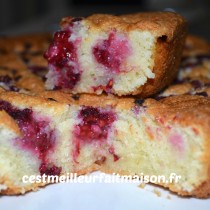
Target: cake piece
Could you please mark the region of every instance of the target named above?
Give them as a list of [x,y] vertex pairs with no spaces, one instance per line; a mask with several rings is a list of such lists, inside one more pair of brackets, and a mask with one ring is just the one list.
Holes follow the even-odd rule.
[[117,95],[138,95],[145,97],[156,93],[171,82],[174,78],[177,72],[181,56],[186,34],[186,22],[181,16],[175,13],[165,12],[156,12],[152,13],[142,13],[118,16],[99,14],[93,15],[86,18],[76,18],[68,17],[63,19],[61,23],[61,30],[55,33],[53,41],[46,52],[44,57],[48,60],[49,66],[49,71],[47,75],[46,88],[50,90],[61,90],[74,93],[90,93],[101,94],[102,92],[111,93]]
[[42,54],[47,48],[51,40],[51,35],[46,33],[42,33],[38,34],[27,34],[16,36],[1,36],[0,39],[0,54],[5,54],[15,52],[13,53],[26,54],[24,53],[36,54],[40,53]]
[[199,37],[191,35],[188,35],[186,41],[184,50],[177,78],[171,83],[169,87],[166,88],[158,94],[153,97],[158,100],[167,97],[177,95],[195,95],[210,96],[210,44],[205,40]]
[[203,77],[198,77],[190,79],[175,82],[168,87],[164,90],[154,96],[155,99],[158,100],[162,99],[166,97],[174,96],[179,95],[200,95],[205,97],[210,96],[210,79]]
[[210,78],[210,50],[208,54],[197,54],[189,56],[186,56],[182,57],[182,59],[179,72],[178,75],[178,80],[180,81],[188,79],[193,78],[199,77]]
[[186,40],[185,47],[184,49],[179,72],[178,76],[178,80],[181,81],[189,79],[195,79],[199,77],[209,78],[210,80],[210,43],[205,40],[202,38],[196,36],[190,35],[189,35]]
[[117,98],[112,96],[76,95],[71,95],[57,91],[44,92],[38,96],[30,96],[18,93],[1,91],[0,96],[0,181],[2,194],[17,194],[36,189],[40,186],[46,185],[46,183],[22,183],[22,177],[26,175],[63,175],[70,172],[79,174],[98,170],[110,173],[117,173],[124,175],[164,175],[169,179],[171,173],[175,173],[181,177],[178,183],[156,183],[163,186],[174,192],[184,196],[206,197],[210,195],[210,177],[209,173],[210,161],[209,149],[210,125],[210,101],[209,97],[189,95],[183,96],[173,96],[159,100],[149,99]]
[[209,54],[210,50],[210,43],[206,40],[200,37],[190,34],[189,36],[188,34],[185,45],[183,52],[183,56],[185,57],[186,56],[203,55]]
[[5,90],[25,92],[29,92],[34,93],[39,92],[44,90],[44,82],[42,78],[37,76],[29,70],[27,65],[20,59],[18,55],[12,53],[0,56],[0,87],[4,88]]
[[34,34],[32,35],[25,35],[14,37],[0,37],[0,87],[4,88],[4,89],[12,91],[27,92],[36,93],[44,90],[44,86],[45,76],[47,72],[47,63],[43,56],[44,52],[47,48],[50,42],[50,35],[46,34]]

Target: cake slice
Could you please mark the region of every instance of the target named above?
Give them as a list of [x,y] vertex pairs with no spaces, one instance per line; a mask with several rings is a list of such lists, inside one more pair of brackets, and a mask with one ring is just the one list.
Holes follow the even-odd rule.
[[11,53],[13,52],[19,54],[23,54],[29,53],[34,55],[35,53],[36,55],[41,53],[42,54],[47,48],[51,40],[51,35],[46,33],[42,33],[36,34],[37,33],[33,34],[27,34],[16,36],[1,36],[0,39],[0,54],[6,54]]
[[0,37],[0,87],[10,91],[31,92],[35,93],[39,92],[44,91],[44,85],[45,77],[47,70],[47,63],[43,56],[44,52],[47,48],[50,42],[50,36],[47,34],[35,34],[31,35],[25,35],[14,37]]
[[0,181],[2,194],[20,194],[35,189],[48,183],[23,183],[22,177],[33,175],[55,175],[59,176],[70,172],[80,174],[98,170],[110,173],[118,173],[122,175],[164,175],[169,179],[172,172],[182,177],[178,183],[156,183],[174,192],[184,196],[206,197],[210,195],[210,176],[209,172],[210,162],[209,144],[210,132],[210,101],[208,97],[189,95],[167,97],[158,101],[153,99],[142,100],[137,98],[117,98],[112,96],[76,95],[71,95],[57,91],[45,92],[37,96],[33,96],[12,92],[1,91],[0,99]]
[[201,77],[210,79],[210,44],[204,39],[200,37],[189,35],[186,40],[185,47],[183,53],[182,59],[181,60],[180,69],[178,75],[178,81],[185,81],[189,79],[195,79]]
[[138,95],[145,97],[156,93],[171,82],[174,78],[177,72],[181,56],[186,34],[186,22],[181,16],[175,13],[167,12],[155,12],[153,13],[142,13],[118,16],[98,14],[85,18],[75,18],[69,17],[62,19],[61,26],[61,30],[55,33],[53,41],[46,52],[44,57],[48,60],[49,66],[49,71],[47,75],[46,88],[50,90],[63,90],[74,93],[90,93],[101,94],[102,92],[111,93],[117,95]]
[[202,38],[192,35],[188,35],[186,41],[184,50],[180,65],[179,71],[177,76],[175,80],[169,86],[159,93],[153,97],[158,100],[167,97],[177,95],[200,95],[205,97],[210,96],[210,45],[207,41]]
[[205,55],[206,55],[210,53],[210,43],[208,41],[201,37],[190,34],[189,34],[186,39],[185,48],[184,46],[183,54],[184,58],[186,56]]

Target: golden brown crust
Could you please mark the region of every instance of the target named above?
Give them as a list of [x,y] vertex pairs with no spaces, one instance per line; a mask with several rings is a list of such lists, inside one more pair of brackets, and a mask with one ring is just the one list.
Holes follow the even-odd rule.
[[[178,96],[173,96],[164,98],[158,101],[154,99],[149,98],[144,101],[143,105],[146,106],[146,112],[147,112],[155,117],[161,116],[167,120],[173,120],[175,115],[180,115],[174,120],[179,123],[185,123],[199,125],[208,126],[208,123],[203,123],[203,121],[208,122],[210,119],[210,98],[196,95],[180,95]],[[44,104],[48,106],[59,106],[59,104],[70,104],[90,106],[97,107],[103,107],[110,106],[114,108],[131,109],[135,104],[135,99],[130,97],[117,98],[111,95],[108,96],[104,95],[97,95],[81,94],[76,100],[74,95],[63,93],[59,93],[59,91],[48,91],[40,93],[36,96],[32,96],[13,92],[4,92],[6,91],[0,93],[0,99],[9,101],[9,102],[25,104],[30,107],[39,105]]]
[[25,70],[26,68],[25,64],[19,59],[18,55],[13,53],[11,53],[7,54],[1,55],[0,60],[0,67],[1,69],[5,69],[8,68],[6,69],[21,70]]
[[34,34],[32,35],[24,35],[17,37],[1,37],[0,40],[0,76],[5,76],[5,75],[9,76],[12,81],[12,86],[16,87],[22,91],[28,91],[36,93],[44,90],[44,76],[47,71],[47,63],[43,56],[44,51],[46,50],[49,44],[51,35],[47,34]]
[[205,77],[193,77],[193,78],[186,80],[180,81],[177,83],[172,84],[163,91],[156,96],[157,99],[158,95],[160,97],[165,97],[177,95],[197,95],[210,96],[210,79],[209,79]]
[[183,56],[189,56],[198,55],[202,55],[209,54],[210,52],[210,46],[209,42],[202,38],[194,35],[188,35],[186,41],[185,47],[183,52]]
[[[198,198],[208,198],[210,195],[210,172],[209,175],[208,179],[204,182],[197,188],[191,192],[191,195],[189,196],[194,196]],[[180,193],[180,195],[184,196],[187,195],[183,192],[184,193]]]
[[139,13],[127,15],[115,16],[114,15],[96,14],[92,15],[86,18],[86,21],[92,26],[97,29],[102,30],[108,30],[108,31],[114,28],[124,31],[136,30],[137,29],[145,31],[149,31],[155,35],[157,37],[167,36],[168,41],[170,41],[180,34],[180,25],[183,25],[185,22],[182,16],[178,15],[177,13],[165,12],[148,12],[146,13]]
[[204,77],[202,78],[210,78],[210,44],[205,40],[199,37],[191,35],[188,35],[185,46],[182,59],[180,66],[180,70],[178,76],[179,81],[180,80],[193,79]]
[[17,87],[18,87],[27,91],[29,91],[33,93],[37,93],[43,91],[45,87],[44,88],[44,84],[42,80],[42,79],[29,72],[25,72],[25,74],[22,74],[21,80],[20,78],[16,83]]
[[148,106],[148,108],[147,112],[153,116],[157,119],[161,116],[162,119],[166,119],[164,121],[169,123],[170,122],[177,123],[184,126],[194,126],[196,127],[201,126],[203,130],[205,127],[205,133],[209,135],[210,135],[208,128],[210,124],[207,123],[208,122],[210,123],[210,98],[208,97],[197,96],[185,95],[181,95],[179,96],[174,96],[165,98],[159,101],[153,100],[155,99],[150,99],[146,100],[144,105]]
[[0,129],[1,127],[6,128],[12,131],[17,135],[21,135],[21,133],[19,129],[19,128],[16,123],[4,110],[0,110]]
[[7,189],[1,190],[1,192],[0,193],[4,195],[16,195],[25,194],[27,192],[32,191],[36,191],[41,187],[43,187],[47,185],[46,183],[35,183],[31,184],[28,186],[21,187],[14,185],[14,183],[6,177],[5,177],[1,179],[0,184],[7,186]]
[[51,39],[51,35],[46,33],[42,33],[44,34],[31,34],[16,36],[1,37],[0,40],[0,51],[3,54],[14,52],[15,53],[21,53],[28,52],[33,53],[42,52],[46,50],[49,44]]
[[140,96],[145,98],[156,93],[162,89],[170,84],[176,76],[179,66],[181,58],[181,54],[184,46],[185,40],[186,34],[187,36],[185,25],[181,25],[180,28],[179,34],[170,42],[161,38],[158,39],[156,48],[155,57],[155,63],[153,69],[153,73],[155,74],[155,78],[154,80],[150,80],[141,88],[140,89]]
[[181,71],[185,71],[184,70],[180,70],[180,74],[179,78],[183,80],[188,79],[204,78],[210,78],[210,68],[206,66],[202,65],[198,65],[198,66],[193,67],[189,69],[190,70],[183,72],[185,73],[181,72]]

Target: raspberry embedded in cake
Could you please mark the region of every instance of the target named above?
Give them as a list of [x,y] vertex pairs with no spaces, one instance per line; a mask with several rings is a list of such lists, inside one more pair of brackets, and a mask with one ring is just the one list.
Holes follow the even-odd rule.
[[132,52],[131,46],[128,39],[125,35],[117,35],[116,32],[111,32],[108,37],[108,39],[103,40],[99,40],[97,44],[93,47],[93,53],[95,58],[99,64],[101,64],[106,67],[107,70],[113,73],[117,74],[123,71],[127,71],[127,69],[124,69],[120,68],[122,64],[128,56],[132,54],[131,52]]
[[111,90],[113,86],[113,79],[110,79],[106,85],[104,86],[100,85],[95,87],[92,87],[95,93],[96,92],[99,90],[102,90],[107,93],[111,93]]
[[42,163],[39,168],[40,174],[43,175],[43,174],[48,175],[52,175],[57,176],[55,175],[59,176],[61,172],[62,168],[60,167],[58,167],[54,165],[50,164]]
[[55,131],[50,128],[48,119],[36,119],[34,112],[30,109],[26,108],[21,110],[12,106],[9,102],[4,101],[0,100],[0,110],[5,110],[17,123],[22,133],[22,137],[15,139],[15,145],[25,150],[29,151],[40,159],[41,163],[39,168],[40,174],[53,175],[59,175],[61,171],[61,167],[58,167],[49,162],[48,157],[49,152],[53,151],[56,143],[56,138]]
[[19,88],[16,87],[14,83],[14,81],[10,76],[6,75],[2,76],[0,76],[0,87],[4,88],[5,90],[14,91],[16,92],[19,91]]
[[53,89],[73,89],[80,79],[81,71],[80,73],[80,68],[78,63],[77,48],[78,43],[79,44],[80,40],[79,38],[73,41],[70,41],[71,37],[74,36],[73,32],[73,28],[74,24],[72,23],[66,28],[61,31],[56,32],[54,36],[53,42],[49,47],[49,48],[44,55],[44,56],[48,61],[51,71],[48,75],[47,77],[53,77],[54,79],[55,85],[54,83]]
[[170,135],[168,141],[169,139],[169,142],[174,149],[179,152],[182,153],[184,152],[184,138],[181,134],[177,133],[172,134]]
[[108,135],[108,131],[115,120],[116,117],[115,116],[111,111],[107,112],[103,112],[98,109],[98,108],[89,107],[85,107],[80,111],[79,118],[83,120],[82,121],[78,126],[80,131],[77,136],[82,140],[87,141],[93,141],[95,140],[102,141],[106,139]]
[[113,155],[113,159],[115,163],[117,161],[121,158],[117,155],[116,155],[114,146],[113,145],[111,146],[110,147],[108,150],[111,155]]
[[104,143],[105,143],[108,138],[109,132],[111,129],[112,125],[116,119],[116,118],[115,114],[111,111],[102,111],[97,108],[91,107],[83,107],[79,113],[78,118],[80,119],[80,123],[75,126],[74,133],[75,138],[74,139],[74,143],[75,147],[73,153],[73,158],[76,163],[76,160],[80,153],[80,148],[81,148],[83,144],[96,144],[100,146]]

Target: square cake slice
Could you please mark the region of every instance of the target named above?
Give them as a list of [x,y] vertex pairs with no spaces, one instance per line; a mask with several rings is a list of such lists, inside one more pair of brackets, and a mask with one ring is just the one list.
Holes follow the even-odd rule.
[[101,94],[102,92],[111,93],[117,95],[139,95],[143,98],[154,94],[167,85],[173,80],[177,72],[181,56],[186,34],[186,22],[181,16],[175,13],[167,12],[154,12],[152,13],[142,13],[127,15],[117,16],[101,14],[97,14],[84,18],[77,18],[67,17],[62,19],[61,26],[61,30],[55,33],[53,41],[46,52],[44,57],[48,60],[49,66],[49,71],[47,75],[46,88],[50,90],[56,90],[60,89],[74,93],[90,93]]
[[[210,155],[209,151],[210,145],[209,140],[210,132],[210,102],[209,97],[194,95],[185,95],[166,97],[158,101],[153,99],[145,99],[122,98],[111,96],[100,96],[83,94],[79,95],[72,95],[56,91],[49,91],[37,96],[32,96],[13,92],[1,91],[0,97],[0,194],[21,194],[49,183],[40,181],[42,176],[61,176],[70,173],[85,174],[95,170],[129,176],[141,175],[154,176],[163,175],[169,180],[172,173],[181,176],[178,182],[174,180],[165,182],[154,182],[182,196],[208,197],[210,193]],[[23,176],[32,176],[36,177],[33,182],[23,181]]]

